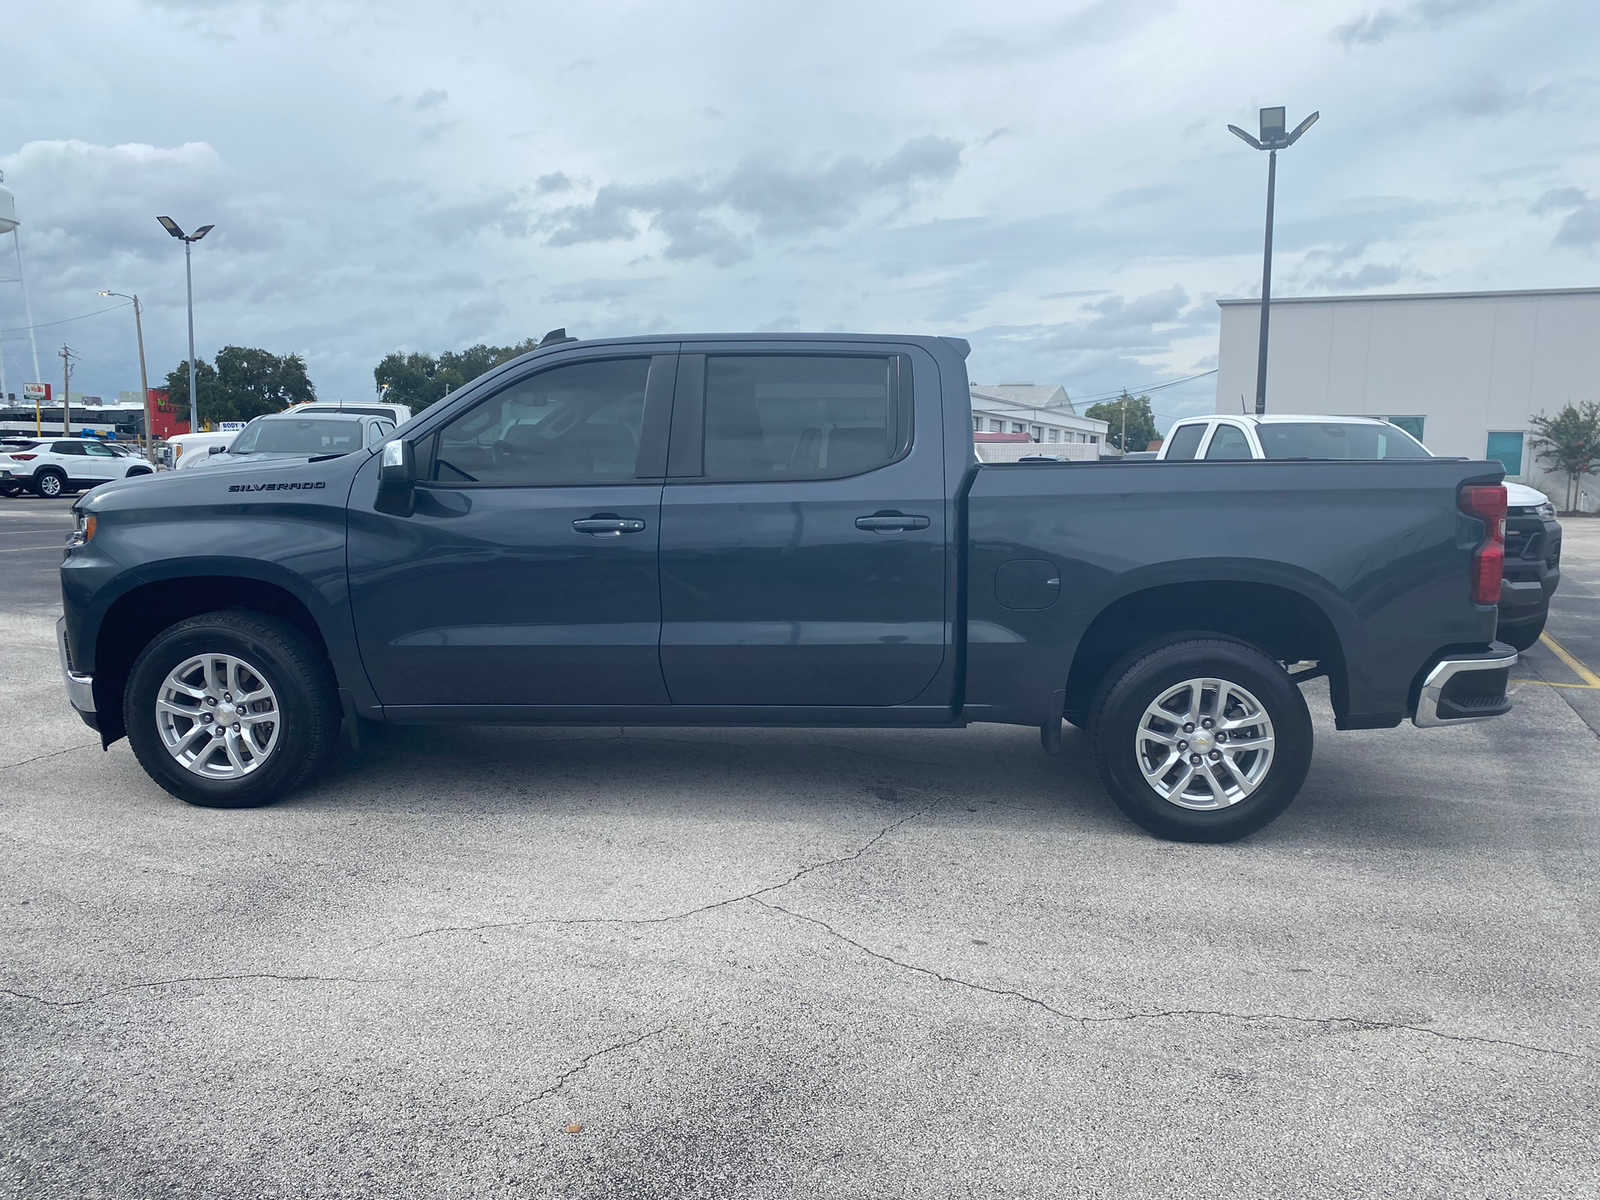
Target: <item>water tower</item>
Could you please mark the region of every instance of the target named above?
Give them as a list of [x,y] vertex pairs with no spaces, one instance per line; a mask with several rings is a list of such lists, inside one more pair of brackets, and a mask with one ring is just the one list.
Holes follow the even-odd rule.
[[[25,324],[32,354],[33,382],[42,382],[30,305],[27,294],[20,251],[19,221],[16,216],[14,195],[4,184],[4,175],[0,172],[0,240],[9,234],[12,242],[16,267],[15,277],[0,276],[0,283],[15,283],[20,290]],[[5,371],[3,334],[0,334],[0,404],[9,393]]]

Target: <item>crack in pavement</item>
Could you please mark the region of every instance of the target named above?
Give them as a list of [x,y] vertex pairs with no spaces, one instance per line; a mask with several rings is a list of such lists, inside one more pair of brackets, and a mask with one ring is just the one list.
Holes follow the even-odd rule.
[[506,921],[435,927],[357,947],[353,952],[360,953],[380,947],[446,933],[463,933],[520,928],[538,925],[567,926],[607,924],[618,925],[655,925],[681,920],[775,892],[787,888],[813,872],[853,861],[864,854],[890,833],[912,820],[925,815],[928,810],[923,809],[888,824],[855,850],[839,856],[799,867],[788,879],[749,892],[721,899],[683,911],[648,917],[574,917],[570,918],[538,917]]
[[765,909],[817,926],[836,939],[881,962],[948,984],[1004,998],[1018,1000],[1081,1026],[1161,1020],[1201,1019],[1207,1018],[1243,1022],[1277,1021],[1325,1027],[1346,1026],[1357,1032],[1369,1030],[1408,1031],[1450,1041],[1500,1046],[1585,1062],[1600,1062],[1593,1056],[1514,1040],[1448,1032],[1420,1025],[1369,1018],[1337,1016],[1307,1016],[1274,1012],[1250,1013],[1201,1009],[1169,1009],[1140,1011],[1118,1014],[1078,1014],[1061,1009],[1018,989],[997,987],[951,976],[925,966],[895,958],[855,940],[819,918],[752,896],[748,898]]
[[85,1005],[114,996],[134,991],[190,983],[212,983],[265,980],[288,982],[324,982],[379,983],[391,981],[382,978],[288,974],[266,972],[182,977],[137,982],[75,999],[61,1000],[8,988],[0,988],[1,994],[53,1007],[67,1008]]
[[8,770],[51,758],[74,752],[81,749],[98,747],[99,743],[91,741],[44,753],[11,763],[0,764],[0,770]]
[[497,1111],[474,1122],[475,1126],[480,1127],[530,1107],[557,1094],[573,1077],[585,1071],[597,1060],[633,1046],[665,1032],[666,1027],[662,1026],[599,1049],[581,1058],[577,1063],[563,1071],[553,1082],[536,1094],[506,1108]]

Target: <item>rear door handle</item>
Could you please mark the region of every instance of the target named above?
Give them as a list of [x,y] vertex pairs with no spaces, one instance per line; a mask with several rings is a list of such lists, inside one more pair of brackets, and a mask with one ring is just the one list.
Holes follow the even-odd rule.
[[855,526],[860,530],[873,532],[918,530],[928,528],[931,523],[929,516],[913,515],[896,512],[883,511],[872,515],[855,518]]
[[643,519],[627,518],[605,515],[597,515],[589,518],[573,520],[572,526],[575,531],[595,536],[619,536],[624,533],[642,532],[646,527],[646,523]]

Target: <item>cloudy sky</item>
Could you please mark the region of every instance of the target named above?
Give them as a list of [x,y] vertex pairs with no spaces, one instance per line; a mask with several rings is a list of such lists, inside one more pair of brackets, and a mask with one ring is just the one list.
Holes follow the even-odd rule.
[[[142,295],[153,383],[185,356],[183,255],[153,218],[218,226],[195,250],[197,344],[202,358],[231,343],[304,354],[323,397],[364,398],[383,353],[510,341],[562,324],[579,336],[738,329],[835,329],[956,334],[971,339],[975,380],[1065,384],[1076,399],[1184,378],[1215,366],[1218,298],[1258,292],[1265,160],[1225,132],[1269,103],[1323,119],[1281,162],[1275,288],[1277,295],[1596,285],[1600,275],[1600,10],[1591,0],[1085,0],[977,5],[930,0],[779,5],[701,0],[696,5],[382,0],[78,0],[11,7],[0,106],[0,169],[16,199],[42,370],[59,386],[61,342],[82,354],[73,390],[107,395],[138,385],[132,314],[94,296],[103,287]],[[0,284],[0,341],[9,389],[34,376],[17,288]],[[1212,406],[1212,378],[1156,392],[1161,421]]]

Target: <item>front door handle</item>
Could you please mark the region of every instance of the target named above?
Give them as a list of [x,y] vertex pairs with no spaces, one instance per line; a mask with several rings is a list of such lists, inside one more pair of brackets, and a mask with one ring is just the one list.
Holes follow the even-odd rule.
[[597,515],[589,518],[574,520],[571,525],[575,531],[595,536],[619,536],[624,533],[642,532],[646,527],[646,522],[642,519],[624,518],[608,515]]
[[874,514],[856,518],[855,525],[860,530],[873,532],[917,530],[929,528],[931,522],[929,517],[888,511],[881,511]]

